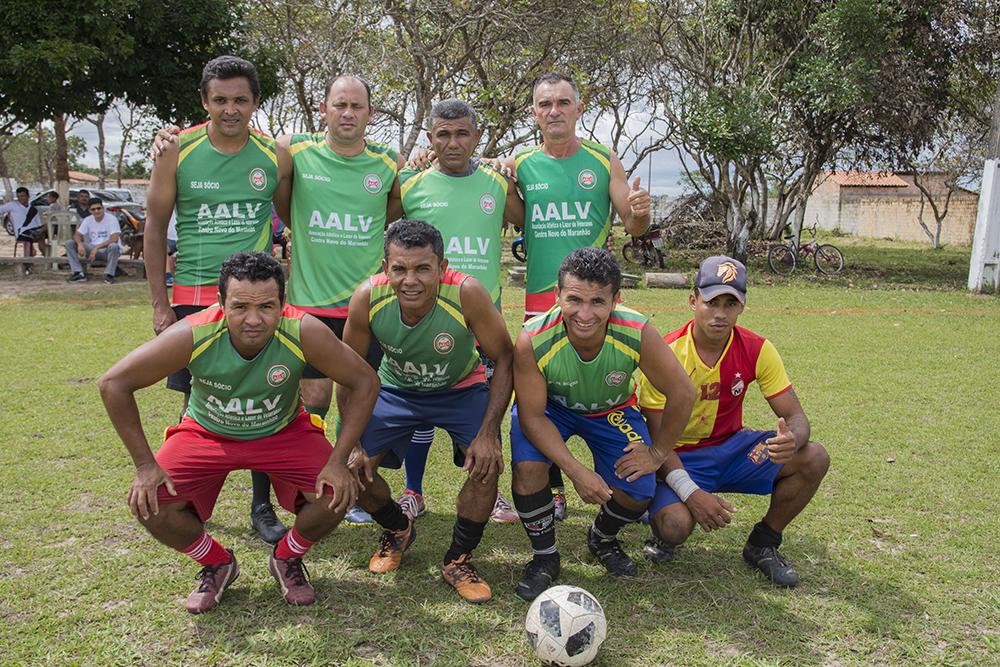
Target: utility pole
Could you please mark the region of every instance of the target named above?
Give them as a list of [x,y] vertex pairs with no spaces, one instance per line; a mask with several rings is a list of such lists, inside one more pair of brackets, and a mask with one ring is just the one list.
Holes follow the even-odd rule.
[[977,220],[974,233],[967,289],[975,291],[1000,291],[1000,84],[998,86],[993,105],[993,114],[977,215]]

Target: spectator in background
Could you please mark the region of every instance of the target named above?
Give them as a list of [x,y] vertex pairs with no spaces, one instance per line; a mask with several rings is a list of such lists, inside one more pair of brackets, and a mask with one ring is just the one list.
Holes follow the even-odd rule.
[[89,190],[82,189],[77,193],[75,202],[71,208],[71,210],[77,213],[81,221],[89,216],[89,208],[91,197]]
[[29,256],[33,254],[32,245],[37,243],[41,254],[45,255],[45,245],[46,231],[42,226],[42,221],[35,206],[29,205],[29,191],[23,187],[18,187],[15,192],[17,198],[0,206],[0,221],[6,215],[10,217],[16,242],[24,242],[24,256]]
[[65,247],[71,271],[68,282],[83,282],[87,279],[82,267],[80,258],[85,255],[90,263],[100,259],[107,262],[103,281],[107,284],[113,284],[121,249],[118,242],[120,235],[120,223],[116,217],[105,212],[102,200],[92,197],[89,201],[88,216],[84,218],[78,229],[74,233],[74,238],[65,242]]
[[63,211],[64,207],[58,202],[60,197],[58,192],[52,191],[47,194],[48,204],[48,211],[53,212]]

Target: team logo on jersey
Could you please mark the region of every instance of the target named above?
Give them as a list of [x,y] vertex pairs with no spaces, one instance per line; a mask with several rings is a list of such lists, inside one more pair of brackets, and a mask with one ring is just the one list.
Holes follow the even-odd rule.
[[722,263],[717,270],[717,277],[721,278],[724,284],[734,281],[737,277],[737,267],[731,262],[726,261]]
[[609,373],[605,378],[605,383],[610,386],[619,386],[624,382],[627,377],[627,375],[624,371],[618,370]]
[[434,337],[433,344],[434,350],[438,353],[444,355],[450,353],[454,347],[455,341],[452,335],[446,332],[441,332]]
[[251,187],[258,192],[264,191],[267,185],[267,176],[265,171],[259,167],[255,167],[249,172],[248,176]]
[[382,188],[382,181],[378,174],[370,173],[363,177],[362,184],[365,190],[372,194],[378,194]]
[[480,198],[480,207],[483,212],[491,216],[496,210],[496,200],[491,194],[487,193]]
[[748,454],[748,459],[752,461],[755,465],[759,465],[770,458],[767,446],[765,442],[759,442]]
[[735,397],[739,397],[743,392],[745,388],[745,383],[741,377],[740,373],[736,373],[735,377],[731,386],[731,394]]
[[278,387],[288,380],[291,374],[289,368],[282,364],[276,364],[268,370],[266,378],[269,385],[273,387]]
[[578,182],[581,187],[586,190],[591,190],[597,185],[597,177],[594,171],[590,169],[584,169],[578,173]]

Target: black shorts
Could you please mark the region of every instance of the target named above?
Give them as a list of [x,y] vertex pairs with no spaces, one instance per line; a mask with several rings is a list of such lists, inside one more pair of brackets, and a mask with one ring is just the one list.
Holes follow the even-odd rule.
[[[166,384],[167,388],[187,394],[191,394],[191,384],[192,376],[186,367],[168,376]],[[185,317],[201,311],[210,306],[184,305],[176,305],[171,307],[178,321]]]
[[[383,352],[376,338],[372,336],[370,342],[369,347],[365,355],[365,360],[372,368],[377,370],[383,356]],[[346,321],[346,318],[336,318],[319,316],[313,315],[323,323],[336,335],[338,339],[343,340],[343,333]],[[314,367],[307,364],[302,375],[303,379],[320,379],[326,377],[323,373]]]
[[28,229],[22,229],[16,239],[16,242],[28,242],[32,243],[40,241],[47,237],[47,229],[39,227]]

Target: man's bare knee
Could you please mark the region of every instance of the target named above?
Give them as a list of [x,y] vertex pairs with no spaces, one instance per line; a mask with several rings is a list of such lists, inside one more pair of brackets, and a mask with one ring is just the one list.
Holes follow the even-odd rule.
[[683,503],[675,503],[660,510],[652,519],[653,526],[660,539],[671,545],[680,545],[688,538],[693,530],[695,522],[690,512]]
[[523,461],[512,466],[512,492],[519,495],[529,495],[538,492],[548,484],[548,472],[550,463],[536,461]]

